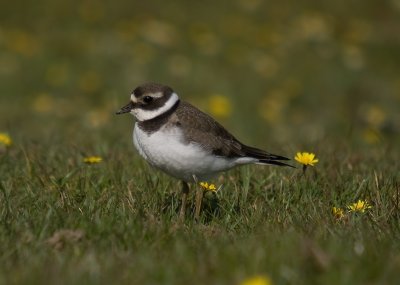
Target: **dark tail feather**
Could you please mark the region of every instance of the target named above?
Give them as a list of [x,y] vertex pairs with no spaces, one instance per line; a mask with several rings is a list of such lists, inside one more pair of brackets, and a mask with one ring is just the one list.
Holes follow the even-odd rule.
[[294,168],[296,167],[280,161],[289,161],[290,159],[286,157],[269,153],[260,149],[248,146],[243,146],[242,148],[245,153],[245,155],[251,157],[255,158],[259,160],[259,163],[265,164],[269,164],[281,166],[288,166]]

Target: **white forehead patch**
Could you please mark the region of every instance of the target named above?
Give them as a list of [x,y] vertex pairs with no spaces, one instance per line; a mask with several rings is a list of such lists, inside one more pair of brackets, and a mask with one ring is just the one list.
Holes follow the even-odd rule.
[[[144,121],[152,119],[168,111],[179,101],[179,97],[176,93],[172,93],[170,97],[165,103],[164,105],[157,109],[153,110],[146,110],[139,108],[135,108],[131,110],[131,114],[135,116],[135,118],[139,121]],[[157,98],[154,94],[161,94],[160,98],[164,94],[160,93],[154,93],[150,96]],[[133,94],[130,99],[134,102],[138,102],[136,98],[134,98],[137,101],[134,101],[132,99]]]
[[154,98],[159,98],[163,97],[163,93],[162,92],[158,92],[156,93],[152,93],[146,94]]
[[[163,97],[163,93],[161,92],[158,92],[154,93],[150,93],[144,94],[145,96],[147,95],[152,97],[156,99]],[[135,95],[132,93],[130,98],[133,103],[137,103],[138,101]]]

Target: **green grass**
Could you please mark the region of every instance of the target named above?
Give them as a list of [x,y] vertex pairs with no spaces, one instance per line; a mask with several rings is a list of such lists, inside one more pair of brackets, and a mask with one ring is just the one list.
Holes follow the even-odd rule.
[[[1,156],[1,175],[0,280],[5,284],[40,284],[44,283],[63,284],[79,283],[92,284],[120,283],[126,284],[237,284],[247,277],[258,274],[268,274],[276,284],[397,284],[400,263],[399,192],[398,174],[393,167],[398,166],[394,156],[382,160],[381,150],[368,151],[369,161],[352,162],[356,156],[367,155],[366,151],[346,152],[340,149],[317,153],[322,161],[303,176],[301,170],[272,167],[243,167],[228,172],[216,183],[224,185],[217,195],[207,193],[200,223],[194,223],[192,211],[183,225],[176,222],[180,200],[177,182],[152,170],[124,143],[111,149],[111,145],[103,142],[103,148],[110,149],[104,156],[104,162],[96,165],[83,165],[81,156],[68,144],[28,144],[14,146]],[[367,199],[373,207],[364,214],[348,214],[346,219],[337,222],[331,212],[332,206],[345,207],[358,199]],[[77,236],[66,234],[63,230],[74,231]]]

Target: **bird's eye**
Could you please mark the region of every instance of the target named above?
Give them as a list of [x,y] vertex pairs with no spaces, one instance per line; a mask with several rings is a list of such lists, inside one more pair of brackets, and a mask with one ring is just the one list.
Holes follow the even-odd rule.
[[154,99],[150,96],[145,96],[144,95],[143,100],[145,103],[149,103]]

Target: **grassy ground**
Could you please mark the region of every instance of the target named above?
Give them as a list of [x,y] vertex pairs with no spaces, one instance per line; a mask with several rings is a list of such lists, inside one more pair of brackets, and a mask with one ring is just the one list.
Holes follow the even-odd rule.
[[[303,176],[301,169],[245,167],[231,171],[215,182],[223,187],[217,194],[207,193],[200,223],[193,222],[192,212],[183,226],[176,223],[179,198],[176,181],[153,171],[140,160],[126,142],[115,146],[107,142],[102,144],[104,162],[94,165],[85,165],[75,146],[58,142],[40,144],[27,142],[13,147],[1,156],[1,226],[0,230],[1,280],[3,284],[40,283],[67,284],[75,283],[98,284],[114,283],[139,284],[183,284],[189,282],[196,284],[237,284],[247,277],[259,274],[268,274],[276,284],[396,284],[400,265],[399,184],[397,153],[380,149],[351,151],[337,148],[318,152],[321,162]],[[346,217],[338,220],[331,212],[333,206],[344,208],[359,199],[367,200],[373,207],[364,213],[345,213]]]
[[[279,4],[263,1],[206,2],[189,6],[184,0],[172,6],[156,0],[158,9],[148,2],[123,1],[118,4],[83,1],[75,4],[42,0],[35,4],[12,2],[0,10],[0,133],[7,133],[14,142],[8,148],[0,144],[0,284],[238,284],[255,275],[269,276],[273,284],[398,284],[400,268],[400,182],[399,165],[400,102],[399,1],[370,2],[352,1],[346,4],[284,1]],[[245,143],[293,158],[297,151],[315,152],[320,161],[303,175],[302,169],[248,166],[232,170],[213,181],[220,189],[217,194],[207,193],[200,222],[193,222],[193,204],[196,187],[191,188],[190,212],[184,224],[176,223],[180,200],[178,182],[151,169],[133,149],[131,141],[132,117],[114,117],[113,112],[126,103],[132,88],[144,81],[157,81],[170,84],[180,95],[216,117]],[[350,213],[347,207],[359,200],[367,201],[372,207],[363,213]],[[102,156],[103,162],[91,165],[85,164],[82,159],[91,155]],[[332,207],[340,207],[345,215],[340,219],[332,213]]]

